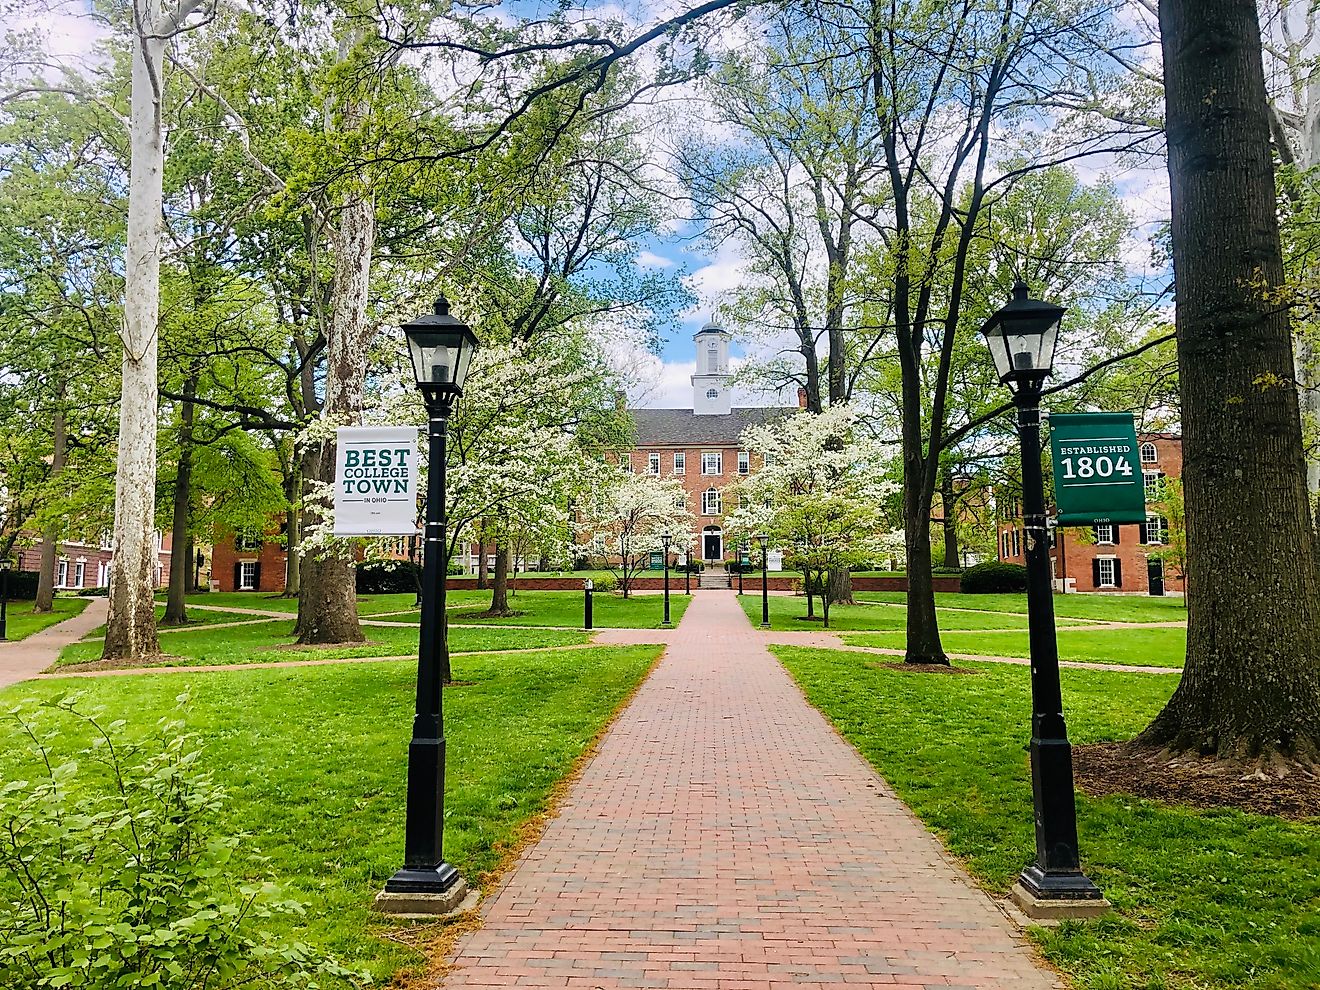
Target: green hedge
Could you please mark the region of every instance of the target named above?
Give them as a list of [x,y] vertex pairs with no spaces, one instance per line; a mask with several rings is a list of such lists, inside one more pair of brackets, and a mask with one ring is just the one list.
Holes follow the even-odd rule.
[[974,565],[963,572],[961,580],[961,592],[971,594],[981,594],[1015,592],[1024,592],[1027,586],[1027,571],[1023,565],[993,561]]

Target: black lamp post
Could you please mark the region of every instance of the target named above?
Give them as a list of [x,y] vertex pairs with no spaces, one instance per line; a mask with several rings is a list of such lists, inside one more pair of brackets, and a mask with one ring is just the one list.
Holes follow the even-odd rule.
[[11,562],[7,559],[0,559],[0,641],[5,641],[7,637],[7,609],[8,587],[8,576]]
[[741,540],[738,545],[738,596],[744,595],[744,572],[746,564],[746,540]]
[[762,616],[761,629],[770,629],[768,597],[768,534],[759,533],[754,537],[761,549],[762,561]]
[[1038,917],[1065,913],[1058,902],[1089,902],[1070,913],[1093,914],[1107,907],[1098,887],[1080,871],[1071,749],[1063,713],[1051,581],[1051,572],[1041,457],[1039,405],[1045,379],[1051,372],[1059,325],[1065,308],[1029,297],[1027,285],[1019,281],[1014,287],[1012,300],[990,317],[982,327],[1001,382],[1009,385],[1018,413],[1022,474],[1033,714],[1030,747],[1037,856],[1035,862],[1022,869],[1013,896],[1024,909]]
[[690,581],[691,575],[691,548],[689,543],[684,555],[685,588],[684,593],[689,596],[691,595]]
[[446,422],[463,387],[478,340],[471,329],[449,314],[449,303],[441,296],[432,312],[403,325],[417,384],[428,411],[429,466],[423,555],[422,598],[415,719],[409,748],[404,866],[385,883],[385,895],[404,895],[394,908],[402,913],[428,913],[416,910],[418,901],[452,909],[465,887],[455,868],[443,860],[443,833],[445,766],[442,679],[448,665],[445,581],[449,556],[446,527]]
[[662,625],[665,629],[672,627],[670,601],[669,574],[669,555],[673,537],[669,531],[665,531],[661,536],[664,559],[664,612]]

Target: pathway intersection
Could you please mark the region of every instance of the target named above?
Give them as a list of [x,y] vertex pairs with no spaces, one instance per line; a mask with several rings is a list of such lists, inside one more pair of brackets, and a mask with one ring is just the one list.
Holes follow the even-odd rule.
[[732,592],[706,591],[694,598],[660,662],[614,725],[546,831],[485,906],[483,926],[460,943],[444,988],[565,987],[587,989],[665,987],[686,990],[764,990],[768,988],[975,988],[979,990],[1043,990],[1061,985],[1035,959],[1005,915],[948,859],[938,843],[859,756],[806,701],[748,622]]

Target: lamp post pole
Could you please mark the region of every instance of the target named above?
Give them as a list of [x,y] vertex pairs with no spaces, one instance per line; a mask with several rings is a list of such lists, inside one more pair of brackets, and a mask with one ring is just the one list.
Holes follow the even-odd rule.
[[7,608],[9,564],[9,560],[0,560],[0,641],[5,641],[7,637]]
[[584,629],[589,630],[593,630],[593,602],[592,598],[594,585],[592,578],[588,578],[584,580]]
[[768,538],[762,534],[757,537],[762,553],[762,614],[761,629],[770,629],[768,597]]
[[685,553],[684,573],[685,571],[685,586],[684,593],[689,596],[691,595],[690,581],[691,573],[691,558],[690,549]]
[[744,595],[744,577],[745,563],[744,559],[746,547],[744,541],[740,541],[738,551],[738,596]]
[[672,537],[667,533],[662,536],[662,543],[664,558],[664,570],[663,593],[664,602],[662,627],[667,628],[672,627],[671,614],[669,576],[669,555]]
[[1047,918],[1095,916],[1109,908],[1098,887],[1080,871],[1071,747],[1063,713],[1054,611],[1040,435],[1040,402],[1045,379],[1050,375],[1063,307],[1030,298],[1026,284],[1016,283],[1011,301],[990,317],[982,328],[1000,379],[1013,393],[1020,442],[1027,580],[1032,717],[1029,750],[1032,775],[1036,857],[1020,874],[1011,894],[1030,917]]
[[467,886],[443,855],[444,800],[446,757],[443,710],[443,684],[449,673],[445,587],[449,557],[446,502],[447,423],[455,400],[461,395],[467,371],[478,342],[471,329],[449,314],[449,304],[443,297],[435,303],[434,311],[403,326],[418,387],[422,394],[428,414],[428,475],[423,549],[422,594],[414,723],[408,751],[404,865],[388,880],[376,903],[379,910],[401,914],[445,914],[459,906]]

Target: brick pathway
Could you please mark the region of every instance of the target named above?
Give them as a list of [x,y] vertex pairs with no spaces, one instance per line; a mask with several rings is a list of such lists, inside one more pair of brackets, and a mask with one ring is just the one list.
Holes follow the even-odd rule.
[[945,857],[940,845],[807,702],[753,633],[732,592],[706,591],[693,600],[664,658],[607,736],[546,832],[484,908],[484,926],[461,943],[445,988],[564,987],[584,990],[665,987],[681,990],[762,990],[768,988],[960,987],[981,990],[1043,990],[1061,985],[1037,964],[1011,924]]
[[[107,621],[108,601],[103,597],[94,597],[80,614],[48,627],[21,640],[0,644],[0,688],[33,677],[54,663],[64,647],[79,640],[93,629]],[[26,602],[16,603],[10,602],[9,607],[28,606]]]

